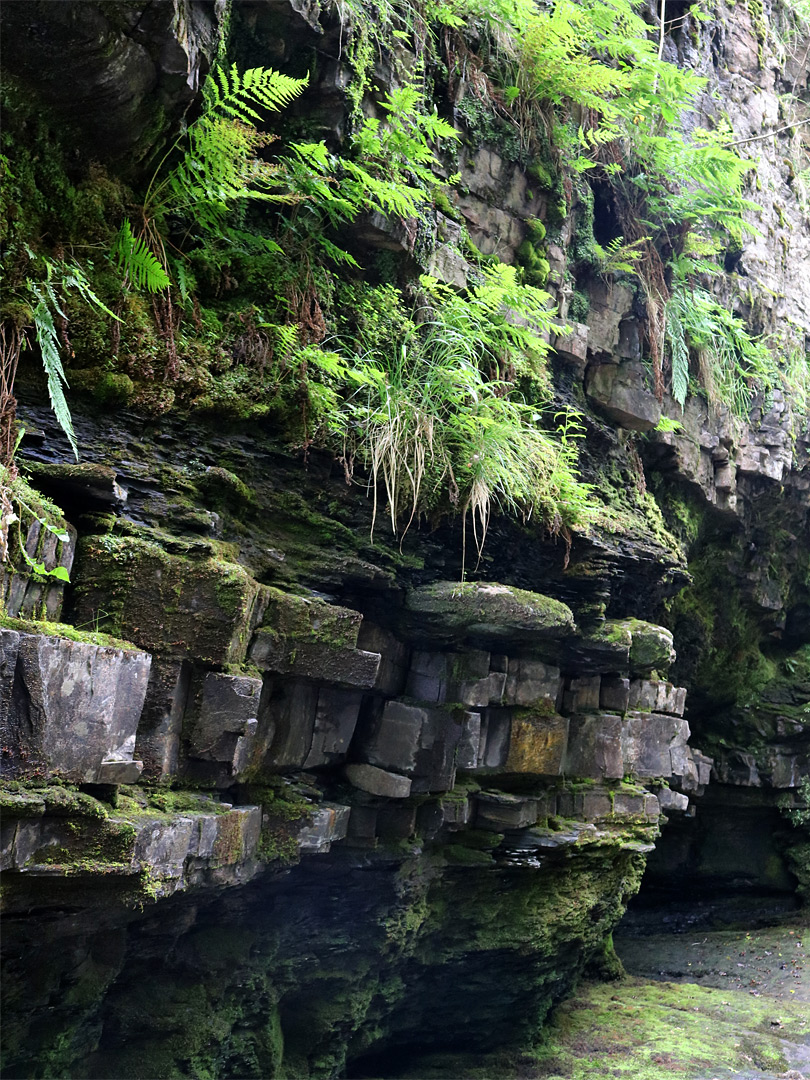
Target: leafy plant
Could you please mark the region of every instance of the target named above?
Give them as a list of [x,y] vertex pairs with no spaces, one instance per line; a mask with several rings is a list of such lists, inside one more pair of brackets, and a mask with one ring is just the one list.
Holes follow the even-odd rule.
[[171,280],[155,255],[150,249],[142,237],[133,237],[130,220],[124,220],[113,248],[113,255],[119,269],[123,273],[125,282],[131,284],[134,288],[154,293],[162,291],[171,285]]
[[696,355],[703,384],[711,400],[723,402],[738,417],[745,417],[748,413],[753,395],[759,390],[771,390],[778,384],[779,376],[774,358],[764,342],[749,335],[742,319],[735,316],[720,304],[717,299],[703,289],[688,286],[684,283],[675,288],[666,308],[666,324],[672,364],[672,393],[676,401],[683,407],[688,389],[690,346]]
[[66,258],[52,259],[36,254],[26,245],[25,250],[28,276],[15,292],[11,318],[7,316],[2,335],[0,414],[3,425],[0,442],[3,455],[2,464],[10,465],[13,455],[13,427],[15,411],[13,384],[20,352],[29,345],[28,334],[33,330],[45,373],[49,397],[56,417],[78,461],[78,450],[70,412],[63,392],[67,382],[60,354],[61,339],[54,320],[61,319],[63,340],[67,340],[67,318],[61,296],[74,296],[118,321],[117,316],[103,303],[91,286],[86,273],[75,261]]
[[542,388],[542,361],[549,348],[541,336],[553,319],[544,292],[518,283],[515,269],[498,264],[485,270],[484,280],[465,296],[425,275],[421,279],[423,298],[413,317],[402,321],[402,334],[385,349],[375,334],[372,351],[357,356],[350,377],[359,387],[348,404],[347,457],[368,465],[376,521],[378,490],[384,491],[393,530],[403,518],[405,532],[417,515],[435,506],[440,493],[463,513],[465,544],[468,517],[479,558],[494,507],[527,518],[536,512],[552,532],[560,532],[587,519],[588,489],[576,477],[577,422],[568,413],[547,419],[547,406],[523,400],[516,394],[514,381],[521,371],[535,375],[535,387]]

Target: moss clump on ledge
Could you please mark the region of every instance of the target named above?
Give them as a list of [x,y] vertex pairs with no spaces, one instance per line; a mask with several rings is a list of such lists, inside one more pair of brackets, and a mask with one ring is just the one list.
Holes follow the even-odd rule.
[[63,638],[79,643],[132,651],[137,651],[138,647],[131,642],[107,633],[95,631],[87,631],[71,625],[38,620],[14,618],[0,613],[0,628],[17,631],[21,633]]
[[565,604],[550,597],[497,583],[462,583],[444,581],[411,590],[407,595],[405,606],[411,621],[421,634],[438,638],[469,638],[502,642],[527,642],[567,637],[575,632],[573,613]]

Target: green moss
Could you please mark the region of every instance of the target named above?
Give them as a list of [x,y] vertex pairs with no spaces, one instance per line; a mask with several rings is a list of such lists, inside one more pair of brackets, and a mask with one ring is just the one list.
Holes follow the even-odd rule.
[[58,637],[80,643],[119,649],[132,650],[137,648],[130,641],[105,633],[78,629],[72,625],[37,620],[13,618],[0,613],[0,627],[22,633]]
[[237,505],[251,502],[252,498],[250,490],[238,476],[229,470],[218,466],[209,466],[203,474],[197,481],[197,486],[201,491],[214,499],[227,505]]
[[[767,1071],[782,1072],[788,1067],[779,1039],[794,1033],[799,1040],[807,1037],[806,1005],[780,1000],[777,1007],[765,997],[757,998],[741,991],[713,989],[691,984],[649,983],[633,977],[618,984],[592,984],[582,987],[576,996],[556,1010],[542,1049],[533,1054],[545,1075],[564,1076],[572,1080],[603,1080],[606,1060],[610,1061],[614,1074],[640,1080],[664,1080],[674,1075],[713,1075]],[[774,1014],[779,1016],[779,1025],[772,1024]]]
[[268,586],[265,592],[267,605],[260,633],[271,634],[291,643],[319,643],[332,648],[355,648],[363,616],[359,612],[328,603],[316,597],[301,597]]
[[590,310],[590,298],[587,293],[580,290],[574,290],[570,299],[567,314],[568,319],[582,323],[586,323]]

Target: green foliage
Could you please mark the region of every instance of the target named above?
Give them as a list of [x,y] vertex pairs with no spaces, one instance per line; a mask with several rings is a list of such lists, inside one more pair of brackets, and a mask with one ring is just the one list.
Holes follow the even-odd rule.
[[667,304],[667,336],[671,351],[673,397],[683,406],[687,392],[689,373],[689,348],[693,350],[697,358],[702,382],[711,401],[726,404],[736,416],[746,417],[755,392],[772,390],[779,382],[778,368],[771,353],[763,341],[753,338],[748,332],[742,319],[735,316],[720,304],[717,299],[703,289],[679,282]]
[[291,78],[268,68],[252,68],[241,74],[234,64],[229,71],[218,65],[210,73],[203,89],[203,113],[173,145],[163,162],[179,147],[184,146],[183,156],[163,179],[159,167],[147,192],[144,203],[144,216],[147,221],[157,214],[173,213],[190,214],[199,226],[216,234],[228,225],[228,217],[235,203],[246,198],[273,201],[289,199],[289,194],[278,192],[278,168],[259,159],[258,152],[274,138],[260,132],[254,124],[263,118],[260,110],[275,111],[287,105],[302,92],[308,80]]
[[[527,517],[535,513],[556,533],[587,519],[588,489],[575,478],[577,424],[572,416],[547,417],[548,391],[544,383],[543,360],[548,348],[541,335],[553,322],[544,292],[518,283],[515,269],[498,264],[484,271],[484,280],[465,296],[425,275],[421,279],[423,294],[420,306],[410,316],[403,310],[392,320],[387,304],[371,311],[367,296],[356,337],[360,351],[348,376],[358,387],[347,403],[346,439],[352,456],[370,468],[376,519],[378,489],[384,491],[393,530],[403,517],[405,530],[418,515],[440,505],[440,494],[471,520],[474,542],[480,556],[493,507]],[[525,401],[516,394],[514,380],[522,374],[532,375],[537,400]],[[389,305],[396,296],[389,286],[382,288]]]
[[126,282],[130,283],[137,289],[154,293],[162,291],[170,286],[171,281],[155,255],[149,248],[142,237],[133,237],[130,220],[124,220],[113,250],[113,255],[119,269],[123,274]]
[[[27,310],[30,314],[23,321],[30,324],[34,331],[47,381],[48,394],[57,420],[68,439],[77,461],[78,450],[70,413],[63,391],[67,383],[60,355],[60,341],[55,324],[57,316],[67,324],[67,319],[59,293],[66,297],[73,295],[116,320],[116,315],[104,304],[91,287],[85,272],[76,262],[65,258],[54,260],[36,255],[27,247],[29,277],[17,292],[22,310]],[[26,340],[24,335],[21,339],[24,347]]]
[[789,796],[783,797],[780,802],[780,808],[782,812],[794,826],[810,825],[810,776],[802,776],[797,789],[800,805],[794,805]]

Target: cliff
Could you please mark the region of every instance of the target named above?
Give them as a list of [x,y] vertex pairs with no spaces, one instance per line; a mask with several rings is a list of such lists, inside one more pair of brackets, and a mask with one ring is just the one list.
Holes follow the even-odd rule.
[[[593,101],[565,83],[530,96],[531,45],[548,71],[560,28],[534,24],[517,64],[518,7],[323,7],[290,1],[5,5],[4,241],[11,286],[5,315],[0,699],[6,1076],[307,1077],[425,1075],[419,1068],[466,1068],[464,1054],[528,1047],[583,971],[617,975],[610,935],[643,878],[648,895],[739,911],[798,906],[810,880],[807,803],[810,771],[810,446],[807,24],[796,9],[718,4],[705,18],[669,2],[658,51],[659,14],[617,5],[614,14],[637,52],[603,62],[610,89],[596,104],[594,42],[563,57]],[[231,148],[247,173],[213,173],[200,133],[217,108],[200,91],[211,65],[232,73],[271,67],[309,84],[269,85],[278,100],[250,126],[241,95]],[[68,418],[42,374],[55,352],[65,366]],[[674,147],[694,174],[648,181]],[[195,174],[209,183],[190,211],[171,192],[196,190]],[[241,182],[264,200],[222,193]],[[677,71],[706,79],[681,88]],[[681,104],[666,124],[667,93]]]

